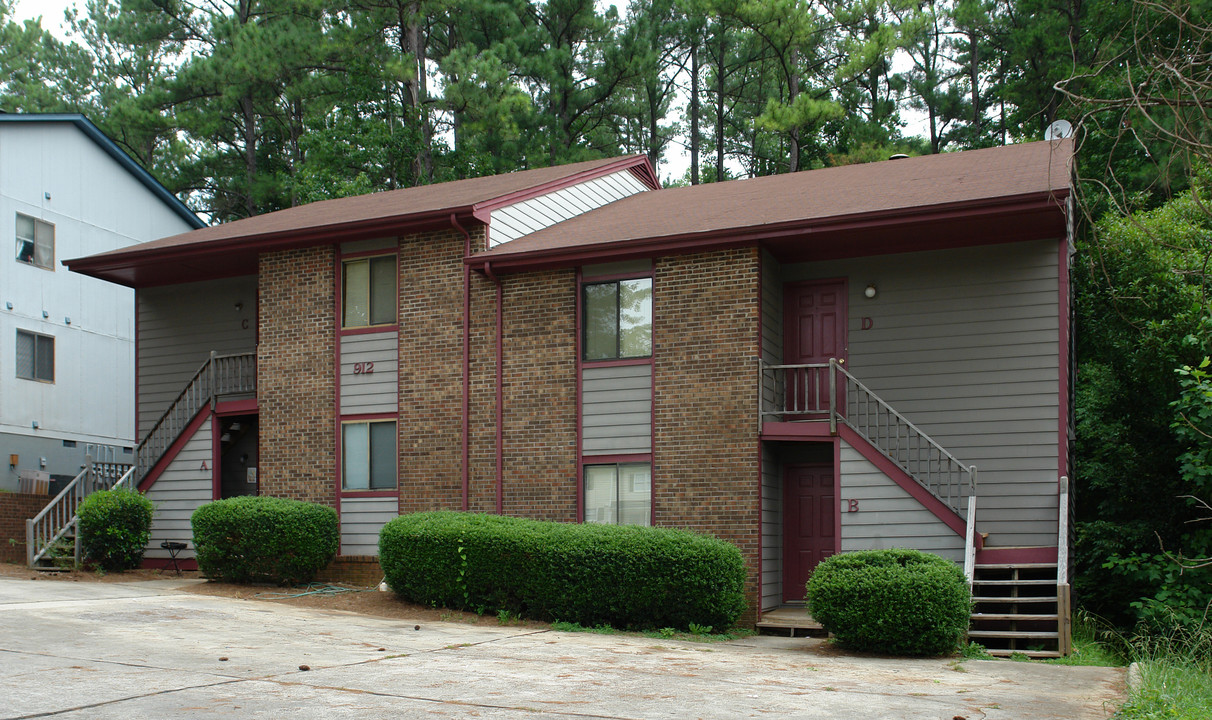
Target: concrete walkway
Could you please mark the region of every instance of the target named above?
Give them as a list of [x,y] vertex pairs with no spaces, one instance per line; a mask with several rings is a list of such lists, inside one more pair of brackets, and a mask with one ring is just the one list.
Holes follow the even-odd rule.
[[744,718],[944,718],[1106,718],[1121,699],[1123,670],[994,661],[909,660],[853,657],[833,651],[819,640],[764,637],[712,644],[502,627],[487,616],[481,625],[410,622],[177,592],[180,582],[168,580],[122,584],[67,583],[0,578],[0,718],[385,718]]

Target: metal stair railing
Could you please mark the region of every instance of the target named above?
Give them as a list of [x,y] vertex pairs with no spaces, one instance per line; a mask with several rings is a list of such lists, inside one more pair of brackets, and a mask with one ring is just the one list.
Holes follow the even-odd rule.
[[[87,497],[98,490],[122,489],[135,490],[134,465],[109,462],[93,462],[90,456],[86,456],[85,468],[45,507],[34,518],[26,520],[26,548],[27,566],[32,568],[50,553],[66,535],[77,527],[78,520],[77,511],[81,502]],[[81,547],[79,533],[74,532],[74,563],[79,566],[81,560]]]
[[851,428],[919,484],[962,517],[967,515],[967,498],[975,496],[976,468],[964,464],[857,379],[834,358],[827,363],[767,365],[759,358],[761,378],[759,386],[759,424],[769,418],[829,422],[831,434],[836,434],[839,421]]
[[136,467],[139,480],[144,478],[177,439],[201,409],[222,396],[256,392],[256,353],[218,355],[212,352],[207,361],[201,366],[178,396],[139,444],[136,450]]

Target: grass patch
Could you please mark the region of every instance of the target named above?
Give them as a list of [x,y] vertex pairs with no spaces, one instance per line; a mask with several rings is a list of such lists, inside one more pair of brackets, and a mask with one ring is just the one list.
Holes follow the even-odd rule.
[[1202,720],[1212,717],[1212,627],[1205,622],[1193,627],[1176,624],[1165,632],[1143,633],[1131,639],[1130,652],[1139,669],[1140,681],[1130,691],[1130,696],[1115,717],[1122,720]]
[[709,627],[695,627],[696,632],[686,632],[667,627],[654,630],[639,632],[627,632],[621,631],[608,625],[601,625],[590,627],[573,622],[556,621],[550,624],[552,630],[567,632],[585,632],[610,635],[619,634],[634,636],[641,636],[650,638],[680,640],[694,642],[723,642],[751,636],[757,634],[755,630],[735,628],[723,633],[711,633]]

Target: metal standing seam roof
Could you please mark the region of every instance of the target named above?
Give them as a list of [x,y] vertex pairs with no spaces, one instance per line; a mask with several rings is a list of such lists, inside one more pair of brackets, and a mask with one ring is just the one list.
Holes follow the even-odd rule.
[[206,227],[206,223],[194,213],[146,170],[135,162],[131,157],[82,114],[65,113],[61,114],[40,114],[6,113],[0,112],[0,123],[25,124],[70,123],[78,128],[139,182],[187,223],[194,228]]
[[694,186],[669,188],[631,196],[473,256],[473,264],[637,242],[654,242],[664,238],[688,239],[742,232],[751,237],[761,235],[763,229],[782,231],[790,227],[810,227],[850,217],[894,217],[926,209],[993,203],[1033,196],[1067,197],[1071,183],[1074,143],[1066,139],[931,155]]

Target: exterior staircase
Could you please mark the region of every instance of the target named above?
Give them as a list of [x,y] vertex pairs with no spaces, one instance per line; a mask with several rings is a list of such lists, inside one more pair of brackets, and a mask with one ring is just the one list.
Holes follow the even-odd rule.
[[57,567],[64,562],[70,549],[73,566],[78,566],[82,560],[81,546],[77,529],[78,521],[77,510],[80,504],[86,497],[99,490],[124,489],[135,490],[134,467],[128,464],[105,462],[94,462],[90,456],[86,456],[85,468],[34,518],[26,520],[26,540],[27,566],[32,569]]
[[1070,652],[1069,613],[1069,585],[1058,581],[1058,566],[1054,563],[1042,564],[1023,563],[1019,564],[976,564],[973,582],[973,602],[969,638],[983,645],[990,654],[997,656],[1023,655],[1034,658],[1063,656]]

